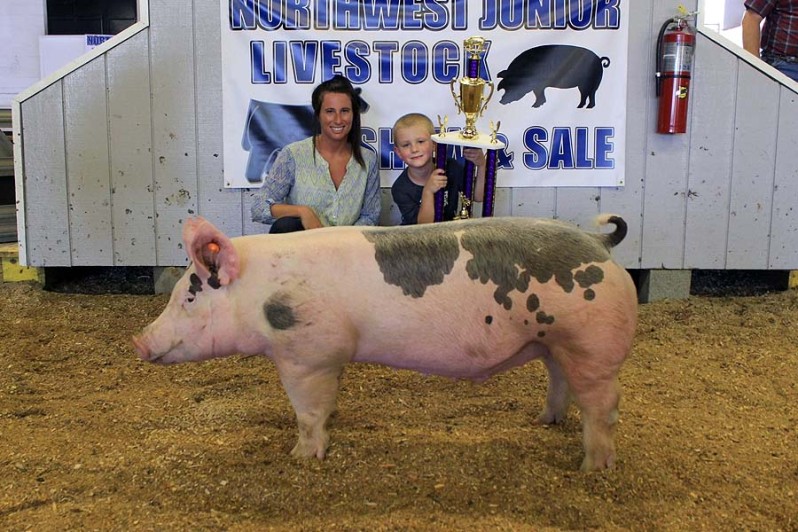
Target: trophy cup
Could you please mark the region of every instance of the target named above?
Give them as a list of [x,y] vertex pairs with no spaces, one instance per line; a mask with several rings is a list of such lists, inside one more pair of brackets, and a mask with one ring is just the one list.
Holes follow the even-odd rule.
[[[450,84],[450,89],[459,114],[463,113],[466,118],[466,125],[458,134],[465,139],[473,139],[479,136],[475,125],[476,121],[483,113],[494,92],[493,82],[484,80],[479,77],[480,66],[482,59],[482,55],[486,49],[484,37],[470,37],[464,41],[464,50],[468,53],[467,75],[458,80],[453,79]],[[490,89],[488,96],[483,98],[484,88],[486,84]],[[456,82],[459,82],[459,98],[454,86]]]
[[[488,45],[483,37],[471,37],[464,40],[464,49],[466,53],[466,76],[451,80],[450,89],[458,112],[465,115],[466,125],[455,134],[449,135],[445,128],[449,117],[438,117],[440,133],[431,137],[437,143],[436,164],[438,168],[445,169],[447,145],[486,149],[486,168],[484,197],[482,217],[492,216],[495,199],[496,174],[498,159],[496,150],[503,149],[506,145],[496,137],[500,121],[495,126],[491,120],[491,135],[478,133],[476,122],[483,114],[494,92],[493,83],[480,77],[481,65]],[[460,194],[460,208],[456,219],[471,218],[474,197],[474,183],[475,165],[466,160],[464,174],[464,187]],[[443,190],[435,193],[435,222],[443,220],[445,193]],[[455,83],[459,83],[459,95],[455,88]],[[486,86],[490,89],[485,98],[484,94]],[[455,197],[448,201],[458,201]]]

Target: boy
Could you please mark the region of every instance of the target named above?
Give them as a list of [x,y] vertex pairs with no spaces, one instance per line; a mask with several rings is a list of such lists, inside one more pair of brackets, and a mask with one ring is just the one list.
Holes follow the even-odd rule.
[[[446,170],[437,169],[433,160],[435,144],[430,137],[435,132],[433,123],[427,116],[417,113],[410,113],[399,118],[393,127],[394,151],[407,166],[394,183],[391,190],[393,199],[399,208],[402,216],[401,225],[428,223],[434,222],[434,194],[445,187],[447,192],[444,210],[444,220],[452,220],[457,213],[459,194],[464,187],[463,178],[464,165],[455,159],[447,159]],[[477,169],[474,187],[475,201],[482,201],[484,195],[485,157],[483,151],[477,148],[463,148],[463,157],[473,163]]]

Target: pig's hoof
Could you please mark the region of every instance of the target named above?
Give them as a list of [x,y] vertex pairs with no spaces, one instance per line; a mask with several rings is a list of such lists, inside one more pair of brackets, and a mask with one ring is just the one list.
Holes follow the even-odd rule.
[[615,452],[611,452],[606,455],[598,458],[587,455],[584,458],[580,468],[582,472],[602,471],[606,469],[613,469],[615,462]]
[[311,458],[315,458],[322,460],[326,457],[327,444],[325,443],[309,441],[299,441],[295,446],[290,453],[292,457],[303,459]]
[[534,424],[539,425],[558,425],[564,423],[566,417],[566,413],[559,413],[544,411],[538,416],[534,422]]

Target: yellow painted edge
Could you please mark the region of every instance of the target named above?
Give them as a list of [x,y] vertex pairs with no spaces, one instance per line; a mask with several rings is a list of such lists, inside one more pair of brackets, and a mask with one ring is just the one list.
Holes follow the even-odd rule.
[[17,241],[12,243],[0,243],[0,257],[17,257],[19,253],[18,245]]
[[43,269],[34,267],[28,267],[19,265],[18,260],[15,256],[10,258],[2,258],[2,266],[3,282],[11,282],[34,281],[42,283],[44,279],[44,273]]
[[789,276],[789,280],[788,285],[790,289],[798,288],[798,270],[791,270]]

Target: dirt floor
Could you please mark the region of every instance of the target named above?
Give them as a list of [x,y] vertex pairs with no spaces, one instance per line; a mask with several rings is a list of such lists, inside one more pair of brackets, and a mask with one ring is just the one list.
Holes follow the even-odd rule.
[[614,471],[580,474],[581,433],[575,409],[564,427],[544,428],[531,425],[545,397],[545,375],[541,364],[533,363],[479,385],[370,366],[351,366],[344,377],[327,460],[296,461],[287,455],[296,438],[295,419],[270,361],[259,357],[240,357],[162,368],[137,361],[128,338],[162,311],[167,296],[62,294],[25,283],[0,283],[0,530],[567,530],[798,530],[798,290],[744,297],[700,297],[642,305],[635,349],[621,372],[623,395],[617,441],[619,461]]

